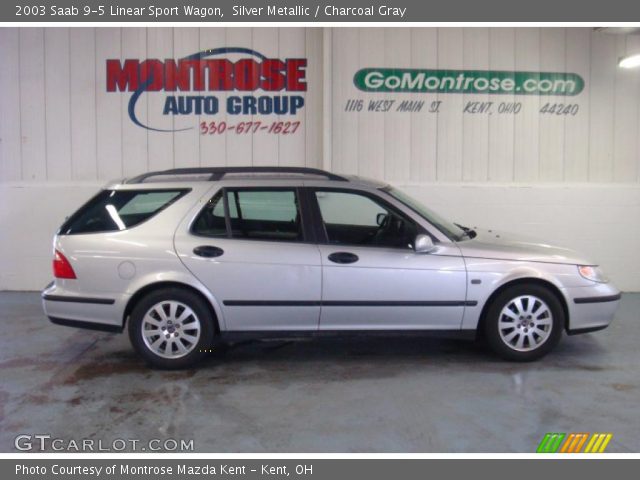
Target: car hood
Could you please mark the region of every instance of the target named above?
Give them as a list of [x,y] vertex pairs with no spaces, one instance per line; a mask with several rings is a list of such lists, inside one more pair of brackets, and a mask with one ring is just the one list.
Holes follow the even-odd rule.
[[458,245],[464,257],[475,257],[510,260],[582,265],[589,265],[594,264],[577,252],[573,250],[540,242],[529,238],[513,234],[491,230],[475,229],[476,238],[460,241]]

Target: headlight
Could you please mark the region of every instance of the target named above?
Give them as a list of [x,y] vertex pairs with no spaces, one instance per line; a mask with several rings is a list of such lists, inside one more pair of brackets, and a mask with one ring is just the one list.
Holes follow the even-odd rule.
[[579,265],[578,270],[581,276],[584,278],[595,282],[604,283],[608,282],[609,280],[598,266],[583,266]]

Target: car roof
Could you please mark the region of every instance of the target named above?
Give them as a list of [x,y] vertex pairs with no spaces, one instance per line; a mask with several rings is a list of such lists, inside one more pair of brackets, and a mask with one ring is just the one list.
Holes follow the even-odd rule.
[[372,188],[381,188],[386,185],[379,181],[352,175],[339,175],[319,169],[302,167],[275,167],[260,166],[256,167],[215,167],[183,168],[150,172],[133,177],[112,182],[105,188],[130,189],[187,188],[207,189],[211,186],[211,182],[221,182],[232,186],[247,185],[245,186],[272,184],[299,185],[326,185],[347,187],[354,186]]

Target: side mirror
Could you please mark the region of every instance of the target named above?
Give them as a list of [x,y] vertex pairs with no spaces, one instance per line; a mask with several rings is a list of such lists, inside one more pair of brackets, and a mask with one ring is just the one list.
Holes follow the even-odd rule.
[[429,253],[435,249],[435,246],[432,239],[429,235],[424,234],[420,234],[416,236],[414,244],[414,251],[417,253]]
[[381,226],[384,222],[388,215],[389,214],[383,213],[378,213],[376,217],[376,222],[378,226]]

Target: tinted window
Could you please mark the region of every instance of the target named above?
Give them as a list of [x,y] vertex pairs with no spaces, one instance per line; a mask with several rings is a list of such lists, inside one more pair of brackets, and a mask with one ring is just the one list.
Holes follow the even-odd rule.
[[[236,238],[294,241],[303,240],[302,227],[299,205],[295,190],[285,189],[226,189],[226,200],[229,212],[229,224],[231,228],[231,236]],[[222,193],[218,193],[207,205],[195,221],[192,231],[196,234],[210,236],[224,236],[228,234],[226,227],[223,198]]]
[[458,240],[464,237],[465,231],[455,224],[445,219],[405,193],[392,187],[389,186],[382,189],[410,208],[418,213],[451,239]]
[[194,223],[192,228],[192,232],[198,235],[209,236],[227,236],[227,232],[225,219],[224,204],[222,200],[222,191],[219,191],[214,197],[210,199],[205,207],[201,212]]
[[315,191],[328,241],[333,244],[357,245],[399,248],[411,248],[417,234],[418,229],[415,223],[398,212],[389,208],[383,203],[363,194],[349,192],[327,191]]
[[186,192],[185,190],[106,190],[101,192],[82,207],[60,228],[60,234],[74,234],[116,231],[130,228],[152,217],[160,211],[170,205]]

